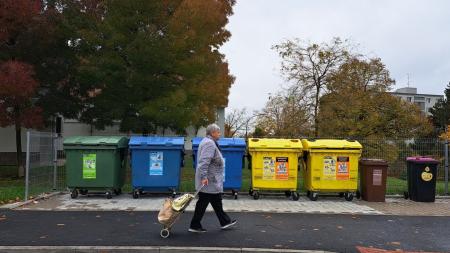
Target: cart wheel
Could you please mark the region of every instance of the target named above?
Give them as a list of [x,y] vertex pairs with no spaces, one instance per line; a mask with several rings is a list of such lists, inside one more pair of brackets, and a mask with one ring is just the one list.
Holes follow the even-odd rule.
[[361,199],[361,193],[358,189],[356,192],[356,197],[357,199]]
[[120,189],[114,189],[114,194],[116,195],[120,195],[122,192],[123,191],[119,188]]
[[342,199],[345,195],[345,193],[341,192],[339,194],[340,199],[341,197]]
[[143,195],[144,194],[143,190],[138,190],[139,195]]
[[345,197],[344,195],[346,201],[352,201],[354,197],[353,193],[345,193]]
[[254,200],[258,200],[260,197],[260,196],[259,192],[255,191],[253,194],[253,196]]
[[309,196],[309,199],[312,201],[317,201],[318,199],[318,193],[316,192],[311,192]]
[[138,190],[134,190],[133,193],[133,197],[134,199],[138,199],[140,194]]
[[291,197],[292,193],[291,195],[291,191],[286,191],[284,192],[286,197],[288,198]]
[[112,197],[112,192],[111,191],[107,191],[106,193],[106,197],[107,199],[111,199]]
[[176,194],[175,190],[172,194],[172,198],[175,199],[176,197],[177,192]]
[[306,193],[307,197],[309,198],[311,194],[311,191],[308,190]]
[[78,190],[77,189],[73,189],[71,193],[71,197],[72,199],[76,199],[78,196]]
[[294,201],[298,201],[300,196],[299,197],[299,193],[297,192],[292,192],[292,198]]
[[405,199],[409,199],[409,193],[405,191],[404,193],[404,197]]
[[170,235],[170,230],[166,228],[162,229],[160,232],[160,236],[163,238],[168,238]]
[[80,189],[79,192],[81,195],[87,195],[88,191],[89,190],[84,189]]
[[249,195],[252,196],[254,192],[250,187],[249,191]]

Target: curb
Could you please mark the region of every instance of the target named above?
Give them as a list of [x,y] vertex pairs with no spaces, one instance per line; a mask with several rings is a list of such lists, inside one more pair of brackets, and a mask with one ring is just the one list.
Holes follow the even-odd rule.
[[127,252],[144,253],[204,253],[208,252],[225,253],[249,253],[253,252],[258,253],[273,253],[277,252],[284,253],[333,253],[325,251],[303,250],[281,249],[244,248],[234,248],[212,247],[178,247],[156,246],[0,246],[0,253],[5,253],[9,252],[14,253],[27,253],[31,252],[42,253],[64,253],[68,252],[79,253],[123,253]]
[[46,194],[42,194],[33,199],[28,200],[26,201],[18,202],[10,204],[7,204],[0,206],[0,209],[15,209],[29,204],[33,202],[34,201],[36,201],[47,198],[50,198],[57,195],[61,194],[63,192],[51,192],[53,193]]

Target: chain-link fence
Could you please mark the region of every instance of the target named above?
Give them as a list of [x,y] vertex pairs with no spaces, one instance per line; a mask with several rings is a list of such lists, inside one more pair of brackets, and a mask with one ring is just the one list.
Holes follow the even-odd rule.
[[394,140],[386,139],[361,139],[360,142],[363,146],[362,158],[373,158],[386,160],[389,165],[388,171],[387,190],[387,195],[398,194],[403,194],[403,192],[407,190],[407,181],[406,158],[412,156],[427,156],[436,159],[439,163],[437,176],[436,195],[443,195],[447,194],[446,187],[449,178],[446,179],[445,165],[446,157],[448,162],[448,152],[446,152],[446,145],[448,145],[445,141],[438,139],[398,139]]
[[65,168],[58,163],[58,150],[62,150],[62,138],[58,138],[56,134],[45,132],[35,132],[29,131],[27,133],[26,156],[25,191],[25,200],[43,193],[47,193],[53,191],[59,191],[65,189]]
[[[436,195],[444,195],[448,194],[448,173],[446,177],[446,160],[448,163],[448,143],[440,139],[357,139],[363,146],[362,158],[373,158],[386,160],[389,164],[387,186],[387,195],[402,195],[407,189],[407,184],[406,177],[407,173],[406,166],[406,158],[410,156],[429,156],[439,161],[436,191]],[[64,160],[64,153],[62,147],[63,138],[57,138],[50,133],[34,132],[27,133],[27,168],[28,196],[35,196],[40,193],[47,192],[54,190],[61,191],[66,189]],[[130,190],[130,168],[127,168],[127,182],[123,189],[126,191]],[[244,181],[249,178],[243,178]]]

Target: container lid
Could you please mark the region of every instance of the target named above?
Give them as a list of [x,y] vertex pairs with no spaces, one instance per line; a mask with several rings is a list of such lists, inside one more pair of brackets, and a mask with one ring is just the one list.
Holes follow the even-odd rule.
[[[245,148],[246,146],[245,139],[241,138],[220,138],[218,141],[219,146],[222,147],[241,147]],[[193,146],[199,146],[204,137],[196,137],[192,139],[192,142]]]
[[182,137],[160,137],[154,136],[150,137],[138,136],[132,136],[130,140],[129,145],[132,146],[184,146],[184,138]]
[[416,156],[412,157],[407,157],[406,161],[407,160],[409,162],[426,163],[439,163],[438,161],[430,157],[420,156]]
[[357,141],[342,140],[330,139],[321,139],[313,140],[303,139],[302,142],[304,148],[307,149],[362,149],[362,145]]
[[374,159],[364,158],[360,160],[360,163],[363,165],[381,166],[388,166],[388,162],[382,159]]
[[74,137],[69,137],[64,140],[64,145],[67,146],[77,146],[81,145],[88,146],[101,146],[99,145],[108,146],[117,146],[121,148],[123,147],[127,147],[128,142],[128,138],[124,137],[116,136],[72,136]]
[[273,149],[302,149],[302,144],[300,139],[280,139],[258,138],[249,138],[248,140],[248,144],[249,148]]

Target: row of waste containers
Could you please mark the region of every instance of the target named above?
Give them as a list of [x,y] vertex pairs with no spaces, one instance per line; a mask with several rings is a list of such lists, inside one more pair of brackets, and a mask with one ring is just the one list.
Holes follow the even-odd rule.
[[[281,139],[251,138],[247,140],[240,138],[221,138],[218,142],[223,154],[225,164],[224,177],[224,190],[232,193],[236,200],[242,185],[242,171],[247,157],[251,172],[251,187],[248,193],[258,200],[263,192],[281,192],[295,200],[299,200],[298,185],[298,175],[300,168],[304,170],[304,187],[309,198],[314,201],[318,199],[319,194],[337,194],[349,201],[360,195],[366,201],[384,201],[386,191],[387,171],[387,162],[375,159],[360,159],[363,147],[359,142],[350,140],[310,139]],[[181,169],[184,164],[184,137],[111,137],[79,136],[67,138],[63,143],[66,154],[67,185],[71,191],[71,197],[76,199],[79,194],[86,195],[90,193],[105,193],[107,198],[120,194],[125,181],[128,153],[131,158],[131,177],[134,199],[147,192],[170,192],[174,196],[180,187],[181,179]],[[407,161],[408,189],[404,194],[413,200],[427,202],[434,201],[436,180],[437,161],[427,157],[409,157]],[[197,151],[202,138],[193,138],[192,143],[193,157],[195,170]]]

